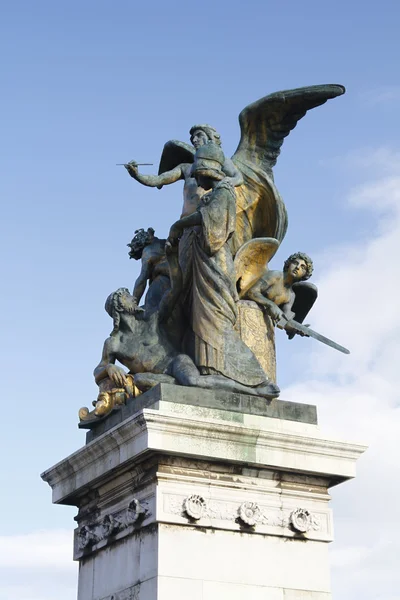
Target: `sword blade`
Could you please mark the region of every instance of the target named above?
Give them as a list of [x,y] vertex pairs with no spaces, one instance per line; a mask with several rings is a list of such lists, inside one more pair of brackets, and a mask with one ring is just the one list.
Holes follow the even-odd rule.
[[349,350],[315,331],[310,328],[303,325],[291,319],[287,320],[281,319],[277,324],[278,328],[285,329],[285,325],[289,325],[298,331],[302,332],[307,336],[312,337],[317,340],[341,352],[346,354],[350,354]]

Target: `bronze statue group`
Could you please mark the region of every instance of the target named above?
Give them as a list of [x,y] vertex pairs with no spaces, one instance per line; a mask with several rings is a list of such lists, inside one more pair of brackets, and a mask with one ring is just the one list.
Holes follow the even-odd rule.
[[[240,114],[241,140],[232,159],[225,157],[218,132],[209,125],[195,125],[190,130],[191,145],[176,141],[167,142],[162,153],[158,175],[142,175],[134,161],[125,165],[129,174],[143,185],[160,188],[180,180],[184,181],[184,199],[181,217],[171,225],[167,240],[156,238],[153,228],[137,230],[130,244],[129,256],[143,263],[131,295],[127,288],[120,288],[107,298],[106,309],[113,320],[113,330],[104,345],[102,358],[94,373],[98,386],[126,388],[130,374],[137,389],[143,392],[160,382],[237,392],[272,399],[279,395],[279,387],[268,378],[256,356],[245,343],[235,326],[238,318],[238,302],[245,300],[254,302],[264,311],[265,317],[286,331],[290,339],[296,334],[313,336],[341,350],[345,349],[301,324],[318,296],[316,287],[307,281],[313,272],[313,263],[305,253],[297,252],[286,260],[282,271],[269,270],[268,263],[278,249],[287,229],[286,208],[274,183],[272,170],[284,139],[308,110],[344,93],[342,85],[323,85],[272,94],[245,108]],[[116,365],[117,361],[127,368],[128,372]]]

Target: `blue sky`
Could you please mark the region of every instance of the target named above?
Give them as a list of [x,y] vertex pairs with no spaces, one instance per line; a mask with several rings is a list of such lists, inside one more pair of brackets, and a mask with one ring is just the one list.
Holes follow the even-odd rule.
[[[396,1],[366,2],[274,2],[264,1],[187,3],[78,1],[60,2],[15,0],[0,7],[1,93],[1,244],[3,293],[1,299],[3,425],[2,442],[4,488],[0,500],[0,551],[45,536],[62,536],[73,527],[74,509],[51,506],[50,490],[39,478],[39,473],[83,444],[85,434],[77,429],[77,410],[95,399],[97,392],[92,375],[111,325],[103,307],[106,296],[120,286],[132,287],[140,265],[128,259],[126,246],[136,228],[153,226],[160,237],[167,235],[169,226],[179,215],[182,198],[180,183],[159,191],[138,185],[116,164],[132,159],[156,164],[142,172],[156,171],[163,144],[170,139],[188,140],[188,129],[196,122],[209,122],[220,131],[226,154],[233,154],[239,139],[238,113],[248,104],[269,93],[311,84],[340,83],[347,87],[347,94],[309,113],[285,141],[274,175],[289,212],[289,231],[273,264],[276,268],[293,251],[304,250],[315,259],[315,281],[322,287],[314,317],[322,332],[355,351],[344,363],[320,350],[312,340],[278,340],[278,369],[283,398],[297,399],[313,388],[323,430],[335,421],[337,434],[370,444],[373,428],[359,429],[357,399],[367,372],[388,383],[396,373],[389,359],[381,368],[374,347],[394,342],[395,316],[382,333],[370,323],[393,313],[397,287],[387,266],[390,252],[399,254],[393,229],[397,223],[399,159],[399,5]],[[46,571],[46,552],[40,564],[20,563],[17,558],[9,567],[19,572],[18,586],[4,575],[0,599],[54,600],[39,576]],[[338,558],[332,581],[338,597],[393,600],[381,585],[388,577],[375,559],[375,580],[363,589],[354,578],[354,563]],[[337,518],[337,552],[347,557],[365,524],[352,520],[352,537],[346,538],[346,506],[359,504],[367,493],[358,480],[335,490],[333,507]],[[374,446],[360,467],[365,483],[385,461],[387,447],[377,438]],[[346,389],[351,394],[332,412],[320,396]],[[381,429],[395,422],[396,404],[394,394]],[[375,403],[371,382],[370,426],[382,411]],[[366,314],[361,289],[378,296]],[[73,590],[75,573],[60,571]],[[349,429],[349,419],[337,418],[345,410],[356,417]],[[359,328],[353,326],[360,314],[364,318]],[[350,298],[344,285],[355,285]],[[377,293],[384,284],[393,292]],[[362,355],[369,342],[372,355]],[[350,275],[343,279],[346,264]],[[366,335],[372,328],[375,338]]]

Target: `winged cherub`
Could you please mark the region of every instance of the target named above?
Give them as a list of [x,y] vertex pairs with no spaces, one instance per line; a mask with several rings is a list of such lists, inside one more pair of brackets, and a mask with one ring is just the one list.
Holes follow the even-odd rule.
[[[249,105],[240,112],[239,119],[241,135],[239,144],[231,160],[227,158],[222,170],[235,186],[237,215],[235,232],[232,237],[231,245],[234,255],[244,243],[253,238],[272,237],[282,242],[287,229],[287,214],[285,206],[275,185],[272,171],[277,161],[284,140],[305,115],[307,111],[323,104],[328,100],[344,94],[345,89],[342,85],[329,84],[306,87],[273,93]],[[197,209],[200,199],[204,192],[195,181],[190,167],[194,160],[194,153],[197,148],[208,141],[220,144],[220,139],[215,129],[205,125],[196,125],[191,130],[191,139],[193,146],[174,140],[165,144],[161,158],[158,176],[146,176],[139,173],[135,162],[125,165],[130,175],[145,185],[157,187],[183,179],[185,183],[184,188],[184,205],[182,217],[191,214]]]
[[[315,285],[306,281],[311,277],[313,270],[313,262],[307,254],[298,252],[289,256],[284,263],[283,271],[273,271],[266,268],[262,277],[243,296],[258,303],[267,313],[275,324],[283,319],[288,321],[293,318],[301,324],[317,298],[318,293]],[[297,332],[288,324],[284,327],[290,339]]]
[[239,298],[252,300],[262,307],[277,327],[285,330],[290,340],[296,334],[313,338],[345,354],[351,353],[348,349],[312,329],[307,325],[301,325],[317,299],[318,293],[316,286],[308,281],[313,271],[313,264],[311,258],[303,252],[298,252],[288,257],[283,266],[283,271],[273,271],[268,269],[268,263],[279,247],[279,241],[273,238],[257,238],[249,241],[240,248],[234,259],[234,265],[236,273],[236,285]]

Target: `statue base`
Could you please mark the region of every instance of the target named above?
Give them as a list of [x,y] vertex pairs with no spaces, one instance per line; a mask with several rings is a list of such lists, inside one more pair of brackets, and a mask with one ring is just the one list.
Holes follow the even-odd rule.
[[45,472],[42,477],[53,489],[53,503],[79,506],[74,546],[74,559],[80,562],[78,600],[219,600],[224,598],[262,600],[327,600],[331,598],[327,544],[333,539],[332,515],[330,510],[328,488],[355,476],[355,462],[366,447],[324,438],[318,430],[315,407],[278,400],[269,402],[248,396],[161,384],[139,397],[122,411],[115,413],[88,433],[87,445]]

